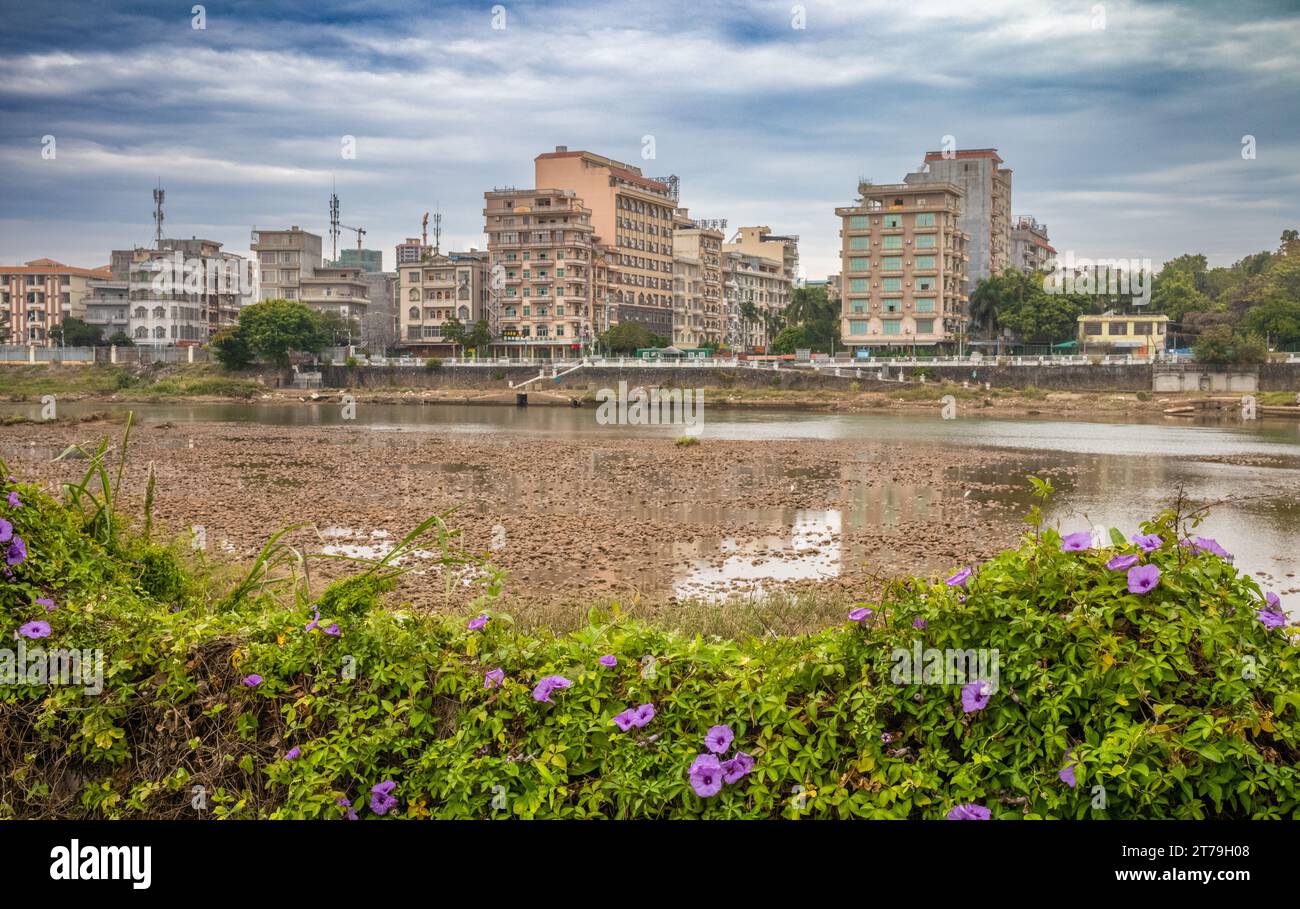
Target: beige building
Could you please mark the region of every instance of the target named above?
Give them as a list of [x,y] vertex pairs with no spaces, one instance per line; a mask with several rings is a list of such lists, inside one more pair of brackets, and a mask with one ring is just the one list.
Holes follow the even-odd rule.
[[730,242],[723,247],[723,252],[738,252],[743,255],[760,257],[779,263],[784,277],[791,285],[797,279],[799,264],[798,244],[800,238],[796,235],[774,235],[769,227],[764,226],[740,227]]
[[1078,330],[1077,341],[1083,352],[1131,354],[1137,356],[1150,357],[1161,352],[1166,347],[1168,316],[1161,314],[1117,314],[1110,312],[1100,315],[1083,315],[1078,318]]
[[1011,232],[1011,265],[1026,273],[1034,273],[1048,268],[1056,256],[1056,250],[1050,244],[1046,225],[1042,224],[1032,217],[1022,216],[1017,221]]
[[876,185],[861,183],[860,198],[856,206],[835,209],[842,222],[841,277],[842,342],[849,347],[932,346],[951,343],[965,333],[968,315],[966,234],[959,228],[963,193],[955,184],[939,183]]
[[927,152],[921,171],[905,175],[907,184],[944,183],[955,185],[962,191],[962,211],[958,228],[970,237],[967,262],[968,292],[973,291],[980,281],[1005,270],[1011,263],[1011,221],[1012,171],[1001,166],[1003,162],[996,149],[978,149]]
[[336,315],[351,326],[348,339],[336,338],[335,344],[365,344],[364,330],[368,316],[370,286],[360,267],[346,266],[322,266],[314,269],[311,275],[302,277],[299,283],[299,300],[318,312]]
[[59,346],[58,332],[52,334],[67,317],[85,319],[85,299],[93,290],[92,282],[110,278],[109,267],[90,269],[69,266],[48,258],[30,260],[21,266],[0,265],[0,313],[3,317],[0,330],[0,343],[23,344],[39,346]]
[[[236,324],[241,308],[255,302],[253,264],[240,255],[222,251],[221,242],[193,237],[161,239],[157,247],[114,250],[111,259],[115,280],[126,280],[128,294],[127,333],[136,345],[175,346],[197,346],[207,343],[215,333]],[[112,314],[113,309],[101,310],[100,296],[95,302],[95,310]]]
[[303,278],[311,276],[322,264],[322,238],[293,225],[289,230],[263,230],[253,229],[249,248],[256,253],[260,270],[260,300],[277,299],[300,300],[300,284]]
[[779,327],[779,320],[790,300],[791,285],[781,262],[760,256],[731,251],[723,255],[724,286],[729,311],[735,314],[735,322],[731,332],[738,340],[731,347],[736,353],[765,353]]
[[[609,312],[609,325],[633,321],[666,338],[673,335],[673,228],[677,199],[675,183],[646,178],[637,167],[585,151],[570,151],[564,145],[536,157],[534,186],[571,192],[589,212],[591,231],[605,249],[608,272],[608,302],[596,309]],[[605,330],[603,321],[597,330]]]
[[[579,357],[606,320],[610,306],[595,306],[593,264],[599,250],[594,240],[593,213],[579,193],[570,188],[511,188],[498,188],[485,193],[484,219],[488,240],[488,271],[490,275],[487,312],[494,338],[493,350],[499,355],[520,358],[533,357],[560,359]],[[666,313],[671,320],[671,303]]]
[[400,345],[404,353],[419,356],[458,356],[464,354],[456,345],[443,339],[442,326],[450,320],[457,319],[468,333],[477,321],[489,319],[489,252],[472,249],[468,252],[430,253],[419,263],[399,263],[398,302],[400,329]]
[[725,221],[699,221],[690,219],[687,208],[679,208],[673,235],[674,265],[674,321],[672,343],[680,347],[723,346],[727,341],[727,316],[724,298],[722,255]]

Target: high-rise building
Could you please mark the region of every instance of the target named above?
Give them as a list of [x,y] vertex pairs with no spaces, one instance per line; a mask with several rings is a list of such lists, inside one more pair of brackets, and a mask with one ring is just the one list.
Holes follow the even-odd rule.
[[798,276],[799,260],[798,245],[800,237],[796,235],[773,235],[770,227],[764,226],[740,227],[735,235],[723,248],[723,252],[738,252],[745,255],[762,257],[780,264],[783,275],[792,286]]
[[484,219],[488,242],[489,293],[487,314],[496,353],[514,358],[529,357],[560,359],[579,357],[584,346],[592,342],[609,309],[595,299],[592,271],[596,250],[591,210],[574,190],[549,187],[525,189],[506,187],[485,192]]
[[637,167],[586,151],[569,151],[566,146],[557,146],[555,150],[536,157],[534,187],[572,192],[588,211],[593,233],[606,250],[609,282],[609,301],[597,301],[598,307],[609,310],[611,324],[634,322],[665,338],[673,335],[673,226],[678,197],[675,177],[662,180],[645,177]]
[[1056,251],[1049,242],[1047,227],[1032,217],[1022,215],[1017,221],[1011,232],[1011,265],[1027,273],[1032,273],[1046,268],[1055,259]]
[[322,264],[322,240],[320,236],[303,230],[296,225],[287,230],[263,230],[253,229],[249,248],[256,253],[260,269],[260,299],[300,299],[300,284],[303,278],[311,276]]
[[674,274],[674,321],[672,343],[683,347],[720,346],[726,343],[727,317],[723,289],[722,255],[725,221],[701,221],[689,219],[688,209],[679,208],[673,236]]
[[467,252],[434,253],[420,262],[398,264],[399,345],[408,356],[447,356],[461,353],[451,341],[443,339],[442,328],[448,320],[457,319],[466,331],[472,330],[476,322],[488,319],[488,252],[472,249]]
[[790,300],[791,282],[786,276],[782,261],[732,251],[723,253],[724,294],[729,314],[736,318],[730,327],[728,344],[737,352],[765,353],[772,342],[780,317]]
[[48,258],[30,260],[21,266],[0,265],[0,335],[8,335],[1,343],[26,344],[38,346],[58,346],[58,333],[52,334],[67,317],[85,318],[84,298],[92,291],[91,281],[109,278],[109,268],[89,269],[69,266]]
[[952,343],[965,334],[968,317],[966,233],[960,228],[963,190],[952,183],[927,182],[886,185],[860,184],[857,205],[835,209],[841,220],[841,303],[843,344],[854,348],[928,346]]
[[945,152],[927,151],[921,170],[904,176],[907,184],[946,183],[959,187],[963,193],[960,229],[970,237],[967,272],[969,292],[991,274],[1000,273],[1011,264],[1011,224],[1012,170],[1001,167],[1003,162],[996,149],[970,149]]
[[427,255],[431,254],[433,250],[432,246],[422,242],[421,238],[407,238],[404,242],[397,245],[395,251],[397,265],[417,263]]

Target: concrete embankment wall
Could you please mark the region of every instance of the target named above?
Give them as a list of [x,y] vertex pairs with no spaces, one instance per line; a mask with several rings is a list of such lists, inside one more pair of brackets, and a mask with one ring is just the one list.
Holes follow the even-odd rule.
[[[931,381],[985,383],[1002,388],[1036,388],[1053,391],[1093,391],[1136,392],[1153,390],[1153,367],[1144,364],[1050,366],[974,365],[959,366],[887,367],[888,383],[876,382],[881,367],[841,368],[842,377],[835,377],[829,369],[819,373],[804,369],[758,370],[744,368],[606,366],[578,369],[557,381],[549,376],[530,385],[528,389],[596,390],[626,381],[628,385],[751,389],[770,388],[799,389],[848,389],[856,380],[861,391],[895,387],[900,368],[905,378],[912,381],[923,368]],[[445,366],[436,371],[418,367],[365,367],[323,366],[323,387],[380,390],[397,387],[508,391],[508,382],[520,383],[538,376],[538,366],[467,367]],[[1300,364],[1269,364],[1258,367],[1259,391],[1300,391]]]

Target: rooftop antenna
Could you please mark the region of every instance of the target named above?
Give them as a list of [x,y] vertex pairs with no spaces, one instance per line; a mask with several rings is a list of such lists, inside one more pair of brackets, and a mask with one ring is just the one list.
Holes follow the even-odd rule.
[[434,232],[434,239],[433,250],[435,255],[439,254],[440,250],[441,224],[441,214],[439,208],[441,203],[435,203],[435,212],[433,217],[434,225],[433,234]]
[[332,252],[331,261],[337,261],[337,242],[340,231],[339,218],[340,207],[338,197],[332,186],[332,191],[329,203],[329,214],[330,232],[332,244]]
[[162,189],[160,179],[159,180],[158,187],[153,190],[153,196],[155,204],[155,208],[153,216],[155,223],[155,236],[157,248],[162,249],[163,227],[164,216],[163,209],[163,204],[166,192]]

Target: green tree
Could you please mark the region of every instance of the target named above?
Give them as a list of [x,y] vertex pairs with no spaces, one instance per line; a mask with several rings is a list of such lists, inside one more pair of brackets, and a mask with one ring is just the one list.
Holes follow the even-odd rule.
[[812,344],[809,338],[808,328],[804,325],[793,325],[782,329],[773,340],[770,349],[770,353],[777,354],[792,354],[799,349],[811,349]]
[[1255,334],[1235,332],[1230,326],[1220,325],[1204,331],[1192,349],[1197,362],[1208,365],[1246,365],[1264,362],[1267,358],[1267,349],[1262,338]]
[[215,357],[226,369],[235,370],[247,368],[254,361],[254,353],[248,342],[243,326],[232,326],[220,332],[212,338],[209,345]]
[[668,340],[654,333],[640,323],[624,322],[604,332],[599,338],[600,344],[612,353],[619,354],[635,353],[638,349],[670,346]]
[[118,346],[127,347],[134,346],[134,342],[123,330],[118,330],[107,339],[107,344],[113,346]]
[[1175,323],[1181,323],[1185,314],[1189,312],[1206,312],[1213,308],[1214,302],[1196,287],[1195,279],[1190,272],[1182,268],[1172,267],[1168,262],[1155,280],[1151,302],[1152,311],[1165,314]]
[[244,308],[239,316],[239,331],[252,352],[282,368],[288,366],[290,351],[318,353],[332,342],[333,338],[326,328],[327,321],[302,302],[277,299],[263,301]]
[[475,351],[477,356],[483,356],[493,340],[488,322],[484,319],[479,319],[474,323],[473,327],[466,336],[464,343]]
[[90,324],[81,319],[70,316],[62,320],[62,325],[51,330],[50,335],[66,346],[75,347],[95,346],[103,343],[101,328]]
[[440,336],[443,342],[452,344],[454,357],[457,347],[464,347],[467,342],[467,330],[459,318],[454,316],[441,323]]

